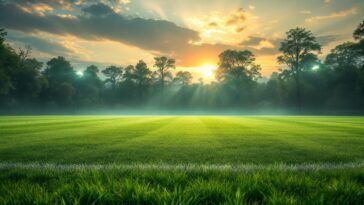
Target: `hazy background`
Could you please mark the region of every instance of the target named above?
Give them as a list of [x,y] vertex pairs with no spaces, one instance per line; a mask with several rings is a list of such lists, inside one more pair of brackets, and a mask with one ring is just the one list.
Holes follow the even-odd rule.
[[40,113],[139,114],[302,114],[362,114],[364,109],[364,53],[362,13],[364,2],[360,0],[341,1],[337,0],[272,1],[190,1],[102,0],[84,1],[80,0],[52,1],[37,0],[33,1],[15,0],[11,1],[1,0],[0,5],[0,113],[5,114]]

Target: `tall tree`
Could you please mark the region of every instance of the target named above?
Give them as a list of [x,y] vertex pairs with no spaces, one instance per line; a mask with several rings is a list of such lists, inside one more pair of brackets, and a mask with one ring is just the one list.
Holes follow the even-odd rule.
[[331,68],[343,69],[349,66],[352,67],[358,67],[360,63],[360,55],[355,48],[355,43],[351,42],[346,42],[337,46],[333,49],[331,51],[327,56],[325,62],[325,64]]
[[58,56],[60,57],[54,58],[47,62],[47,67],[43,72],[43,76],[47,78],[48,84],[48,95],[51,101],[61,106],[69,106],[73,105],[74,101],[75,89],[75,84],[77,76],[74,70],[69,61],[67,61],[64,57]]
[[168,74],[170,71],[170,69],[174,69],[175,67],[175,59],[164,57],[166,56],[161,56],[163,57],[155,57],[155,62],[154,66],[157,67],[159,74],[160,82],[163,89],[165,83],[165,79]]
[[12,68],[18,64],[19,60],[19,58],[15,51],[9,46],[4,43],[7,33],[4,28],[0,28],[0,95],[4,95],[8,94],[10,90],[14,89],[14,84],[13,86],[11,74],[13,73]]
[[40,62],[34,58],[30,58],[31,53],[31,49],[28,45],[26,48],[20,48],[18,53],[19,61],[16,66],[12,67],[13,73],[12,78],[13,84],[15,88],[10,94],[20,101],[25,103],[35,99],[40,91],[41,89],[41,82],[40,78],[41,70],[44,64]]
[[4,28],[0,28],[0,43],[1,45],[4,41],[7,34],[7,33]]
[[105,83],[110,83],[113,91],[115,91],[117,83],[122,77],[123,75],[123,68],[114,66],[110,66],[101,72],[108,78],[106,78]]
[[40,62],[33,58],[28,58],[24,60],[21,60],[18,70],[16,74],[13,78],[14,86],[17,88],[12,91],[12,92],[15,97],[22,102],[31,101],[35,99],[41,90],[42,85],[40,72],[44,64]]
[[139,99],[141,102],[143,99],[143,97],[144,93],[151,81],[151,77],[152,71],[148,68],[146,63],[144,61],[140,60],[136,65],[135,67],[131,67],[131,76],[132,78],[135,82],[137,86]]
[[33,58],[34,59],[29,58],[31,51],[31,47],[20,48],[18,53],[5,42],[5,38],[6,34],[5,30],[0,28],[0,95],[6,95],[6,98],[10,100],[13,104],[17,103],[26,104],[34,101],[38,95],[41,88],[40,71],[42,67],[42,63]]
[[358,52],[361,56],[363,62],[364,60],[364,28],[364,20],[363,22],[359,24],[357,28],[354,32],[353,35],[354,39],[358,41],[359,42],[355,43],[354,47]]
[[98,75],[99,71],[98,67],[94,65],[90,65],[83,71],[83,75],[78,79],[78,92],[77,94],[78,98],[78,102],[82,104],[83,105],[92,106],[97,105],[100,101],[100,92],[102,87],[102,83]]
[[286,38],[282,41],[279,49],[282,53],[282,55],[278,57],[278,62],[281,64],[285,64],[289,67],[293,77],[295,81],[296,89],[296,98],[298,109],[301,110],[301,99],[300,74],[304,68],[304,64],[307,59],[307,56],[310,55],[311,57],[321,52],[321,46],[317,43],[316,39],[312,33],[312,32],[307,30],[303,28],[297,28],[289,30],[286,34]]
[[74,70],[69,61],[67,61],[64,57],[60,56],[56,58],[53,58],[49,61],[47,62],[47,66],[45,70],[43,71],[43,75],[46,76],[49,82],[50,86],[56,86],[64,82],[66,82],[72,84],[74,83],[76,78],[76,74]]
[[162,104],[163,102],[164,96],[164,92],[166,77],[170,77],[171,75],[170,71],[171,69],[175,69],[175,59],[164,57],[166,56],[163,56],[159,57],[154,57],[155,61],[154,68],[155,66],[158,70],[158,76],[161,88],[162,98]]
[[98,76],[99,71],[98,67],[94,65],[91,65],[86,68],[86,69],[83,73],[83,77],[86,78],[90,79],[92,81],[96,81],[96,83],[98,83],[100,79]]
[[355,109],[360,107],[364,100],[364,68],[364,64],[363,57],[361,53],[357,43],[350,42],[346,42],[335,47],[327,56],[325,62],[326,66],[331,70],[330,86],[331,90],[331,98],[336,99],[329,103],[337,108],[344,109],[348,107]]
[[[261,76],[260,72],[261,66],[255,63],[255,57],[252,52],[246,50],[242,51],[232,50],[226,50],[219,55],[219,66],[216,72],[216,78],[221,82],[227,86],[234,91],[233,94],[237,105],[241,100],[242,95],[243,91],[247,97],[253,92],[252,87],[255,81]],[[250,99],[244,99],[246,101]]]
[[184,87],[190,84],[192,79],[193,78],[191,73],[187,71],[179,71],[178,73],[177,71],[175,78],[174,77],[174,82],[176,82],[178,84],[182,85]]
[[226,50],[219,55],[219,66],[216,73],[217,80],[229,80],[231,79],[238,80],[243,77],[246,77],[255,80],[261,76],[260,72],[261,68],[258,64],[255,63],[255,58],[254,54],[250,51],[246,50],[242,51],[232,50]]
[[364,39],[364,21],[360,23],[356,29],[353,34],[354,39],[356,40],[360,40]]

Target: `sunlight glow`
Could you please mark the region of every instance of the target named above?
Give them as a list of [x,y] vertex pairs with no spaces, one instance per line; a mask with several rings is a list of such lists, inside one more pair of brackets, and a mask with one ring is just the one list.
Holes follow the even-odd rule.
[[206,64],[200,67],[200,72],[202,73],[203,77],[208,78],[210,78],[214,76],[214,72],[217,68],[217,66],[215,65],[210,64]]
[[313,69],[314,71],[319,69],[321,67],[318,65],[316,65],[312,67],[312,71]]
[[83,72],[81,71],[77,71],[76,74],[81,77],[83,76]]

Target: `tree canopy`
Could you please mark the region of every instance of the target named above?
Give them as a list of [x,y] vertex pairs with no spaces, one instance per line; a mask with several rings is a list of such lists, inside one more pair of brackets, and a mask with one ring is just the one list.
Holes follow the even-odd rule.
[[286,64],[290,69],[290,74],[295,80],[297,104],[298,108],[301,109],[301,89],[300,84],[301,78],[300,74],[307,64],[317,61],[317,54],[321,52],[321,45],[317,42],[315,37],[312,32],[307,30],[303,28],[296,28],[289,30],[286,34],[286,38],[282,41],[279,50],[283,53],[277,59],[280,64]]
[[163,109],[196,109],[219,110],[228,109],[257,110],[261,109],[270,110],[301,110],[330,111],[353,113],[364,111],[364,58],[363,21],[353,33],[353,41],[340,44],[330,51],[324,60],[317,57],[321,50],[321,46],[311,31],[303,28],[295,28],[288,31],[279,48],[281,54],[276,60],[282,65],[281,69],[275,72],[268,78],[261,75],[261,66],[256,63],[255,55],[250,50],[226,50],[220,53],[218,67],[215,71],[216,81],[208,84],[203,83],[203,79],[195,79],[193,73],[186,71],[175,71],[176,65],[175,59],[164,56],[155,57],[153,66],[149,67],[145,61],[140,60],[134,65],[117,66],[113,65],[100,68],[95,65],[88,66],[83,70],[75,69],[69,61],[62,56],[54,57],[44,64],[36,59],[31,57],[32,53],[30,48],[23,48],[16,50],[6,43],[6,33],[5,29],[0,29],[0,111],[6,112],[20,108],[39,109],[79,109],[96,108],[105,109],[126,108],[130,107],[139,109],[145,107]]

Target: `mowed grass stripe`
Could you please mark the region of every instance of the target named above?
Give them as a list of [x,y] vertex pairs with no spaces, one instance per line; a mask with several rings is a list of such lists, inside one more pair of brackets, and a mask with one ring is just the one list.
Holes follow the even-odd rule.
[[[37,160],[41,161],[46,160],[55,159],[66,162],[71,159],[87,159],[91,160],[95,159],[104,160],[109,158],[110,156],[115,157],[112,150],[123,151],[122,147],[115,148],[115,145],[125,144],[123,142],[139,136],[165,125],[173,118],[169,117],[158,118],[154,117],[141,117],[133,118],[111,118],[112,122],[100,123],[96,126],[92,123],[86,124],[81,123],[82,126],[77,128],[77,123],[71,127],[66,129],[55,127],[53,129],[41,130],[34,128],[34,132],[28,133],[24,133],[20,136],[11,135],[13,139],[9,139],[6,143],[0,143],[0,149],[1,157],[6,158],[10,154],[26,160]],[[13,141],[20,137],[23,141],[15,142]],[[95,150],[97,150],[97,156],[94,156]],[[9,144],[13,145],[10,147],[6,146]],[[1,140],[5,142],[5,138]]]
[[[55,130],[59,129],[79,127],[86,126],[93,126],[98,125],[96,126],[114,125],[114,123],[107,123],[107,121],[113,121],[118,123],[122,121],[131,122],[137,122],[141,120],[143,121],[150,120],[154,120],[156,119],[146,117],[144,118],[135,118],[135,119],[128,117],[90,117],[85,116],[81,117],[74,117],[76,118],[68,117],[61,117],[57,120],[51,120],[47,119],[39,120],[32,121],[28,119],[23,120],[16,123],[0,123],[1,132],[6,135],[6,131],[17,131],[21,133],[32,131],[38,132],[43,130],[47,131],[49,128]],[[104,124],[103,121],[106,121]]]
[[[319,117],[319,121],[316,117],[284,117],[286,118],[280,117],[265,117],[263,118],[254,118],[260,120],[269,121],[273,123],[281,123],[285,125],[289,124],[295,126],[298,128],[302,127],[304,129],[311,128],[313,129],[328,130],[336,132],[341,131],[345,134],[349,132],[350,133],[357,134],[361,135],[363,130],[363,123],[356,123],[355,121],[356,117],[353,117],[353,120],[349,122],[345,121],[345,117],[342,118],[338,117]],[[330,118],[335,118],[333,119]]]
[[[161,119],[157,118],[148,117],[138,118],[131,118],[127,117],[117,118],[95,118],[87,119],[87,117],[83,117],[82,119],[63,119],[56,122],[51,123],[47,122],[31,124],[21,124],[13,127],[3,126],[0,132],[5,136],[9,133],[9,136],[20,135],[36,136],[37,137],[44,135],[48,137],[57,136],[65,136],[70,131],[72,132],[72,136],[95,134],[99,130],[104,133],[112,132],[113,130],[128,127],[124,130],[130,129],[135,124],[140,124],[140,123],[153,125],[152,121],[157,121]],[[53,132],[53,135],[48,134]]]
[[[55,117],[41,116],[37,117],[9,117],[17,119],[16,124],[0,122],[0,160],[8,162],[19,162],[34,161],[54,163],[118,163],[157,163],[161,162],[176,164],[186,163],[205,164],[233,164],[250,163],[261,164],[284,163],[360,162],[364,157],[364,126],[359,128],[357,124],[364,123],[364,118],[356,117],[278,117],[264,116],[260,117],[250,116],[246,117],[208,116],[137,116],[133,117],[125,116],[60,116],[58,120],[47,121]],[[344,126],[334,126],[342,121]],[[32,125],[29,119],[35,119]],[[350,126],[351,121],[354,125]]]
[[151,161],[155,162],[164,161],[160,159],[168,159],[169,164],[170,162],[177,163],[181,161],[187,162],[190,160],[199,161],[199,158],[206,160],[209,156],[212,150],[210,149],[216,149],[218,141],[214,139],[209,129],[207,129],[201,121],[199,117],[177,117],[168,121],[168,124],[153,131],[127,141],[123,147],[125,147],[130,155],[139,156],[136,158],[142,159],[141,162],[146,162]]
[[[361,153],[364,147],[362,146],[363,138],[363,127],[352,126],[346,121],[348,117],[287,117],[283,118],[279,117],[265,117],[263,118],[256,118],[260,120],[268,121],[274,125],[270,127],[278,127],[285,128],[279,140],[282,140],[293,145],[298,145],[303,148],[319,150],[318,155],[324,154],[333,156],[331,158],[344,158],[356,160],[361,160]],[[353,123],[362,118],[352,117]],[[345,121],[344,126],[338,126],[340,121]],[[350,155],[346,148],[351,147]],[[275,129],[271,131],[275,134]],[[311,152],[306,154],[312,154]],[[297,136],[293,138],[292,136]]]
[[[253,163],[255,158],[267,162],[271,161],[271,156],[276,156],[290,163],[295,163],[307,159],[323,158],[322,155],[330,160],[337,154],[324,147],[324,144],[312,142],[304,136],[301,135],[318,132],[315,128],[305,127],[308,132],[306,133],[300,131],[296,132],[296,126],[290,124],[277,122],[263,121],[263,118],[252,118],[230,117],[228,118],[216,119],[212,122],[208,123],[215,133],[219,133],[219,135],[223,135],[229,132],[228,136],[221,138],[224,142],[226,146],[230,146],[235,149],[243,149],[238,147],[238,144],[245,144],[244,151],[240,157],[241,158],[250,159]],[[238,156],[233,153],[232,151],[231,156],[233,158]],[[230,127],[231,131],[225,131],[226,127]],[[237,139],[239,139],[240,143],[236,143]],[[209,117],[206,121],[212,120]],[[222,121],[225,123],[218,123]]]
[[88,171],[117,170],[132,170],[136,171],[145,170],[168,171],[179,171],[192,172],[199,171],[197,172],[206,171],[238,172],[269,171],[314,171],[331,170],[329,171],[356,169],[364,168],[364,161],[362,162],[334,163],[315,163],[293,164],[286,164],[282,163],[276,164],[234,164],[236,165],[228,164],[164,164],[166,163],[153,164],[147,163],[143,164],[139,163],[129,164],[62,164],[31,162],[24,163],[20,162],[0,162],[0,170],[20,170],[24,169],[28,170],[71,171],[90,170]]

